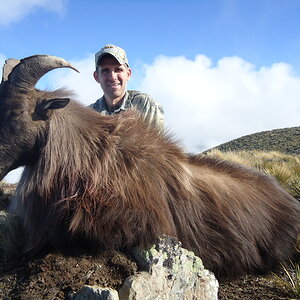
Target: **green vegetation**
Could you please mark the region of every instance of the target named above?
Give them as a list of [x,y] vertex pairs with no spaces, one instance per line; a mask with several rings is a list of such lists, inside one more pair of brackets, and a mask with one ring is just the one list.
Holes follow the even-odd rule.
[[237,151],[246,150],[269,151],[277,151],[283,153],[300,155],[300,126],[290,128],[278,129],[269,131],[265,131],[249,135],[244,136],[233,140],[220,145],[214,148],[224,152],[225,151]]

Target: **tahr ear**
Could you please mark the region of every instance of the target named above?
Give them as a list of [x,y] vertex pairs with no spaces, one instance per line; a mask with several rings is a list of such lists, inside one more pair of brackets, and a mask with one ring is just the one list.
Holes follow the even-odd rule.
[[36,110],[40,116],[46,116],[48,111],[51,110],[64,108],[69,102],[71,100],[68,98],[55,98],[53,99],[45,99],[43,100],[37,105]]

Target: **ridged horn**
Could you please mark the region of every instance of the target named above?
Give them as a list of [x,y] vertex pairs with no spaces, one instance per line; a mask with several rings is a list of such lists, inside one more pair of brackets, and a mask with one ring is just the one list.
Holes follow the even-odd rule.
[[27,89],[33,89],[40,78],[48,72],[54,69],[59,68],[70,68],[78,72],[80,72],[69,63],[63,59],[55,56],[43,55],[35,55],[22,59],[21,59],[20,63],[15,66],[8,76],[8,80],[13,84],[19,87]]
[[8,81],[8,77],[12,70],[16,65],[20,63],[20,60],[14,59],[15,58],[11,58],[6,60],[3,66],[2,78],[2,82],[6,81],[7,79]]

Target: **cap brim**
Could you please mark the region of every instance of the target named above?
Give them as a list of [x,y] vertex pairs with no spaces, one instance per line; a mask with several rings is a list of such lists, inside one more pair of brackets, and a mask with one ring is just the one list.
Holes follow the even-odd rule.
[[102,53],[102,55],[101,53],[97,59],[96,66],[99,66],[100,61],[103,57],[108,55],[111,56],[117,60],[121,65],[124,64],[128,65],[127,63],[121,60],[116,56],[110,53]]

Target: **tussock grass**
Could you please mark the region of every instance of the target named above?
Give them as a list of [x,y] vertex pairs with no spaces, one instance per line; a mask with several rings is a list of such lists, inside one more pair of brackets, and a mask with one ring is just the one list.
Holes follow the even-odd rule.
[[219,150],[212,150],[206,153],[207,155],[225,160],[234,162],[250,167],[254,167],[261,171],[274,177],[280,184],[284,188],[294,197],[300,199],[300,155],[294,155],[286,154],[274,151],[267,152],[257,151],[256,150],[250,151],[234,151],[222,152]]
[[286,289],[294,295],[298,300],[300,297],[300,267],[299,263],[295,263],[291,262],[287,266],[282,264],[283,275],[274,274],[275,282],[279,285]]

